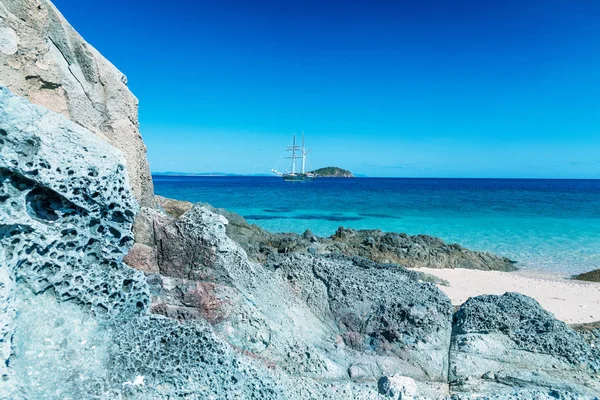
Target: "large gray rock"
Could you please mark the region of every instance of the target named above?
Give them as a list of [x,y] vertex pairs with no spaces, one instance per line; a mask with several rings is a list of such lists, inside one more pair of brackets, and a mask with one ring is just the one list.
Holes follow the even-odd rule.
[[[149,296],[140,273],[120,265],[125,250],[134,242],[130,230],[136,208],[135,201],[129,192],[122,157],[114,148],[85,129],[56,114],[34,106],[0,87],[0,240],[2,244],[2,289],[3,308],[7,311],[2,321],[3,370],[10,363],[17,370],[22,352],[11,353],[11,339],[29,327],[18,324],[21,319],[15,317],[15,302],[20,302],[15,281],[20,282],[21,291],[37,294],[52,290],[59,300],[75,300],[95,314],[136,312],[149,306]],[[20,348],[25,349],[39,344],[26,342]],[[11,376],[13,372],[1,372]]]
[[342,256],[313,256],[309,254],[290,254],[274,256],[264,265],[250,261],[241,247],[226,235],[227,219],[197,205],[177,219],[164,215],[156,215],[152,224],[159,275],[150,277],[153,299],[152,312],[183,321],[199,319],[209,321],[219,336],[232,345],[290,374],[322,381],[344,382],[350,385],[368,383],[374,397],[377,392],[377,382],[382,376],[397,375],[413,379],[424,393],[444,393],[446,388],[452,309],[450,301],[434,285],[420,282],[419,275],[394,265],[382,265],[358,258],[353,260]]
[[124,154],[134,195],[143,206],[152,204],[153,186],[146,155],[146,148],[139,133],[138,114],[138,101],[128,88],[126,77],[82,38],[64,18],[51,2],[44,0],[0,0],[0,85],[6,86],[15,93],[68,118],[93,132],[121,150]]
[[337,348],[345,348],[348,353],[348,372],[354,366],[363,370],[364,376],[376,376],[400,374],[422,381],[446,382],[448,368],[447,351],[449,344],[453,309],[449,299],[438,290],[434,285],[420,282],[418,275],[395,265],[382,265],[360,258],[348,259],[342,256],[327,256],[315,257],[305,254],[291,254],[272,257],[266,266],[287,283],[296,296],[304,300],[314,315],[334,328],[337,336],[343,341]]
[[555,397],[557,393],[570,394],[565,398],[594,398],[600,395],[600,352],[566,324],[557,320],[533,299],[517,293],[508,293],[502,296],[489,295],[472,298],[460,307],[455,316],[450,354],[450,370],[449,377],[452,389],[461,392],[498,395],[503,393],[507,396],[518,388],[531,393],[521,398],[535,398],[532,393],[544,394],[545,398]]
[[84,128],[58,115],[14,95],[0,87],[0,309],[0,399],[160,398],[179,397],[199,398],[209,389],[214,398],[282,398],[282,389],[275,384],[275,375],[260,363],[239,354],[215,335],[211,326],[199,319],[183,325],[174,320],[148,314],[150,302],[149,287],[143,274],[124,265],[121,260],[133,242],[131,227],[137,206],[129,188],[124,159],[119,151]]

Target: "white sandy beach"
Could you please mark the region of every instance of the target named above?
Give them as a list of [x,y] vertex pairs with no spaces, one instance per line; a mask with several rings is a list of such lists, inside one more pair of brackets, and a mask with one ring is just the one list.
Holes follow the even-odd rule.
[[458,305],[463,303],[470,297],[485,294],[503,294],[507,292],[518,292],[536,299],[545,309],[551,312],[559,319],[570,324],[600,321],[600,283],[583,282],[571,280],[560,276],[544,275],[527,271],[507,272],[460,269],[439,269],[421,268],[417,271],[425,272],[443,279],[449,282],[451,286],[437,286],[449,296],[453,304]]

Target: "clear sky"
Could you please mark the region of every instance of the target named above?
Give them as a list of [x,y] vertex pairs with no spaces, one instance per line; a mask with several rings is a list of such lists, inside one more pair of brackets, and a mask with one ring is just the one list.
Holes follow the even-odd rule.
[[333,165],[371,176],[440,177],[549,177],[600,178],[600,1],[590,0],[350,1],[251,1],[53,0],[57,6],[80,34],[128,76],[130,88],[140,100],[140,121],[152,171],[268,173],[295,132],[306,132],[313,167]]

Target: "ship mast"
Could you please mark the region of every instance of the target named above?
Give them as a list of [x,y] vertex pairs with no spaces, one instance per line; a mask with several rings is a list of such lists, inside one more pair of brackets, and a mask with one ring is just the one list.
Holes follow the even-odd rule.
[[[304,141],[304,131],[302,137],[302,145],[300,146],[296,144],[296,135],[294,134],[292,145],[287,147],[286,151],[292,152],[291,156],[284,157],[292,160],[292,168],[291,175],[296,175],[296,159],[302,158],[302,175],[305,175],[306,161],[306,157],[310,150],[306,151]],[[278,175],[282,175],[274,169],[271,170]],[[301,152],[301,155],[298,155],[297,152]]]
[[304,131],[302,134],[302,173],[304,176],[305,172],[305,164],[306,156],[304,138]]
[[292,172],[293,176],[295,174],[296,160],[296,137],[295,133],[293,138],[292,155]]
[[292,175],[295,175],[296,171],[296,159],[301,157],[296,155],[296,151],[300,150],[300,147],[296,145],[296,135],[294,134],[292,146],[288,146],[287,151],[291,151],[292,155],[285,158],[289,158],[292,159]]
[[305,173],[306,157],[308,154],[312,149],[310,149],[307,151],[306,152],[304,141],[304,131],[302,134],[302,174],[304,175]]

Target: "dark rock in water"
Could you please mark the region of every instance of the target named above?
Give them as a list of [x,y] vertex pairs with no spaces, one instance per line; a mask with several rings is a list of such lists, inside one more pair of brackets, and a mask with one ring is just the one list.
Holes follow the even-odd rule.
[[600,269],[595,270],[591,271],[585,273],[579,274],[573,277],[573,279],[577,280],[593,282],[600,282]]
[[310,248],[315,248],[319,254],[343,254],[351,257],[356,255],[382,263],[396,263],[409,268],[462,268],[488,270],[513,271],[517,269],[511,260],[488,253],[469,250],[457,244],[448,244],[437,238],[425,235],[412,236],[400,233],[387,233],[377,230],[359,230],[340,228],[329,238],[321,238],[314,235],[309,231],[301,235],[290,233],[271,233],[255,225],[249,223],[242,217],[229,211],[204,205],[213,211],[225,216],[231,222],[227,227],[227,235],[242,246],[252,260],[264,262],[269,254],[276,253],[305,252]]
[[486,295],[469,299],[455,314],[450,352],[450,369],[449,378],[453,391],[473,393],[509,393],[516,388],[546,390],[546,397],[552,396],[552,391],[576,393],[584,398],[592,398],[600,395],[600,352],[566,324],[557,320],[533,299],[517,293],[508,293],[502,296]]
[[330,246],[330,251],[334,250],[346,254],[356,254],[380,262],[393,262],[411,268],[459,268],[508,271],[517,270],[511,260],[488,253],[472,251],[456,244],[448,244],[438,238],[426,235],[411,236],[403,233],[387,233],[379,231],[366,231],[340,228],[331,238],[333,242]]

